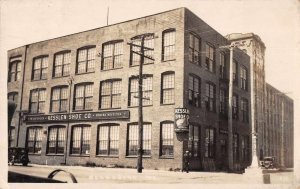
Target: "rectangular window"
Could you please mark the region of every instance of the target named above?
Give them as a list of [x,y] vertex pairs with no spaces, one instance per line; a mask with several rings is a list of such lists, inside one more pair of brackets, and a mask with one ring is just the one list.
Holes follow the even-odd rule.
[[221,79],[225,79],[225,54],[224,53],[220,53],[220,61],[219,70],[220,74],[219,72],[220,75],[219,76]]
[[215,137],[214,135],[215,133],[213,128],[206,128],[205,131],[205,157],[214,158],[215,152]]
[[101,84],[100,91],[101,89],[100,96],[100,107],[101,109],[116,108],[120,108],[121,106],[121,91],[122,81],[120,80],[111,80],[107,81],[102,81]]
[[237,62],[235,61],[233,61],[233,66],[232,64],[233,68],[232,70],[233,70],[232,74],[233,72],[233,84],[237,85],[238,80],[237,82],[238,78],[237,77]]
[[246,99],[241,99],[241,110],[242,116],[241,114],[242,118],[242,121],[246,123],[248,123],[249,119],[248,112],[248,100]]
[[[153,34],[146,36],[144,39],[144,56],[145,54],[144,60],[144,64],[150,64],[154,62],[152,59],[153,59],[154,51],[154,34]],[[130,65],[132,66],[139,65],[141,60],[141,54],[140,56],[141,50],[141,44],[142,40],[141,37],[138,36],[134,38],[133,37],[132,42],[134,45],[131,46],[131,58]],[[136,45],[138,46],[135,46]]]
[[173,73],[166,73],[162,74],[162,85],[161,83],[162,89],[162,94],[161,92],[162,98],[161,103],[164,104],[171,104],[175,102],[175,74]]
[[238,161],[239,159],[239,149],[238,140],[238,136],[239,135],[235,134],[233,136],[233,158],[234,162]]
[[10,129],[9,127],[8,140],[8,147],[14,147],[15,145],[15,128],[11,127]]
[[247,69],[245,67],[241,67],[240,74],[240,81],[241,89],[246,90],[247,90]]
[[28,153],[39,154],[41,154],[42,144],[42,128],[36,127],[31,127],[33,128],[28,128],[27,139],[26,146],[28,149]]
[[189,148],[191,151],[193,157],[200,157],[200,130],[201,130],[199,126],[195,126],[191,124],[189,126],[189,139],[188,144]]
[[44,113],[44,109],[46,96],[46,90],[44,89],[32,89],[30,93],[30,105],[29,110],[30,108],[30,113]]
[[233,94],[232,101],[232,113],[233,119],[238,120],[239,115],[238,114],[238,96],[234,95]]
[[35,58],[34,57],[33,68],[32,80],[38,80],[47,79],[48,67],[48,56],[43,56],[45,57]]
[[160,154],[162,156],[169,157],[173,157],[174,155],[174,124],[172,123],[162,123],[161,126],[161,138],[160,145],[161,143]]
[[200,54],[201,50],[200,51],[201,47],[200,38],[195,35],[190,33],[189,36],[189,61],[192,63],[199,65],[201,64]]
[[103,45],[103,49],[102,66],[102,70],[106,70],[120,68],[122,67],[123,48],[123,41],[117,41],[115,42],[110,42]]
[[54,68],[54,73],[53,77],[57,77],[68,76],[70,73],[71,54],[71,52],[66,52],[64,53],[60,53],[55,55]]
[[[143,78],[143,84],[142,88],[143,94],[143,105],[152,105],[152,76],[148,76]],[[138,78],[130,78],[130,82],[129,101],[129,106],[138,106]]]
[[117,125],[105,126],[103,125],[99,126],[98,137],[98,149],[97,154],[100,155],[117,156],[119,153],[119,126]]
[[48,149],[47,153],[50,154],[62,154],[64,153],[65,139],[65,128],[63,127],[50,127],[48,137]]
[[163,41],[162,56],[162,60],[165,61],[171,60],[175,59],[175,34],[176,34],[175,30],[168,30],[163,32]]
[[[136,124],[132,125],[129,125],[128,130],[127,149],[127,155],[129,156],[134,155],[134,156],[138,154],[138,125]],[[151,155],[151,124],[143,124],[143,155]]]
[[52,89],[51,104],[51,112],[66,112],[68,109],[68,87],[66,86],[64,87],[56,87]]
[[199,107],[201,106],[200,101],[200,96],[201,80],[197,76],[189,75],[188,92],[189,104],[194,106]]
[[9,82],[19,81],[18,80],[20,79],[21,67],[21,62],[17,61],[12,62],[10,63],[9,72],[8,74],[9,78],[8,77]]
[[215,49],[211,46],[207,44],[206,45],[206,60],[205,69],[211,72],[214,72],[215,70]]
[[72,130],[71,147],[71,154],[74,155],[89,155],[90,153],[90,145],[91,127],[89,126],[74,126]]
[[78,74],[83,73],[94,72],[95,64],[96,48],[94,47],[90,47],[92,48],[86,48],[78,50],[77,59],[77,68],[76,73]]
[[220,89],[220,113],[224,115],[226,115],[227,107],[226,98],[225,91],[224,89]]
[[17,104],[18,102],[18,93],[16,92],[12,92],[8,94],[8,100],[10,100]]
[[80,84],[75,86],[75,99],[74,110],[91,110],[92,108],[93,90],[93,84],[88,83],[86,84]]
[[216,89],[215,91],[215,85],[214,85],[210,83],[206,83],[205,100],[206,106],[206,110],[213,111],[214,113],[215,109],[215,105],[216,103],[215,96],[216,96],[215,93]]
[[242,136],[241,146],[242,150],[242,152],[241,157],[242,161],[247,161],[247,136]]

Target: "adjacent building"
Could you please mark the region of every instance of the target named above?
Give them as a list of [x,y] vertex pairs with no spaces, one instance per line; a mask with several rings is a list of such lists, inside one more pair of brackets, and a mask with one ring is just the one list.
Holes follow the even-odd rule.
[[[135,167],[137,162],[138,136],[138,76],[142,40],[146,48],[143,69],[143,147],[144,151],[143,166],[150,169],[183,169],[183,153],[188,149],[191,153],[191,169],[212,171],[221,169],[226,170],[228,165],[228,124],[228,99],[229,51],[218,47],[230,44],[228,40],[186,8],[180,8],[169,11],[83,32],[30,44],[8,51],[8,98],[15,101],[17,106],[9,132],[9,146],[29,147],[29,157],[32,163],[57,165],[64,164],[73,165],[94,164],[100,166],[113,165],[127,167]],[[232,107],[233,127],[233,148],[234,166],[238,169],[248,166],[251,160],[251,124],[250,109],[251,105],[250,58],[243,50],[235,49],[234,54],[233,76],[234,80]],[[188,124],[177,120],[175,113],[188,115]]]
[[241,49],[250,56],[250,61],[251,71],[250,75],[251,89],[251,99],[253,103],[251,105],[251,120],[254,140],[256,138],[257,142],[252,144],[256,146],[255,151],[259,160],[263,160],[263,157],[271,156],[275,156],[277,165],[279,167],[293,167],[293,135],[294,131],[293,127],[293,100],[285,94],[267,83],[265,79],[265,52],[266,48],[264,43],[258,35],[251,33],[242,34],[240,33],[236,33],[225,36],[231,42],[239,42],[245,44],[239,48]]
[[293,153],[294,136],[293,119],[294,121],[293,112],[293,100],[285,94],[281,92],[277,89],[269,84],[266,84],[266,126],[263,133],[264,143],[264,156],[275,156],[277,160],[276,161],[279,167],[285,167],[289,168],[293,167],[294,151]]

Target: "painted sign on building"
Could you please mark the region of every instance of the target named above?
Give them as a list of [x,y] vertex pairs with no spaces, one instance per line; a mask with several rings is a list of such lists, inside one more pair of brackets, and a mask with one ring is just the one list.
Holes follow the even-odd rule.
[[43,115],[36,116],[34,115],[27,115],[25,119],[25,122],[30,123],[47,123],[56,122],[77,121],[88,121],[107,120],[128,119],[130,118],[130,114],[129,110],[122,110],[118,111],[114,111],[96,112],[73,113],[69,114],[63,114]]
[[188,128],[189,124],[188,122],[189,116],[189,110],[185,108],[175,108],[175,132],[188,132],[189,130],[189,126]]

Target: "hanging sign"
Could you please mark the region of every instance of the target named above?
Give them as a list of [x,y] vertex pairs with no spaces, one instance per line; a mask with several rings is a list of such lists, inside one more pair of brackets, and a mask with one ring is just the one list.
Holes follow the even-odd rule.
[[188,132],[189,130],[188,125],[189,125],[188,121],[189,117],[189,110],[185,108],[175,108],[175,132]]

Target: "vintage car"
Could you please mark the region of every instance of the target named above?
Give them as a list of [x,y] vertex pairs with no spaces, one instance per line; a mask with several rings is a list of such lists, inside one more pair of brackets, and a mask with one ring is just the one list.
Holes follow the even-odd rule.
[[11,147],[9,148],[8,149],[8,162],[10,165],[14,165],[16,163],[20,163],[24,166],[27,166],[30,161],[29,162],[28,154],[28,150],[27,148],[17,147]]
[[261,166],[267,169],[274,168],[276,167],[275,158],[274,156],[269,156],[271,157],[264,157],[263,161],[261,161]]

